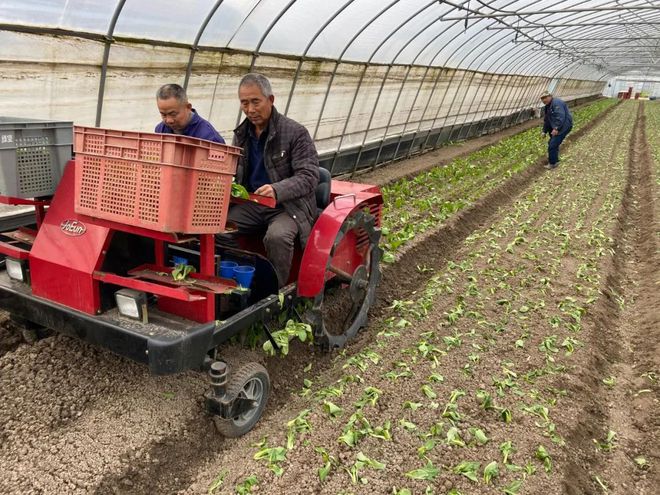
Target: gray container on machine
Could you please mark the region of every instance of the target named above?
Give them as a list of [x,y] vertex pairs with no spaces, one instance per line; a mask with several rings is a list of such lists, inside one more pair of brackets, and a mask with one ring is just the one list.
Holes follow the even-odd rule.
[[0,195],[21,198],[31,198],[53,195],[60,180],[67,161],[72,158],[73,122],[51,121],[9,117],[0,117]]

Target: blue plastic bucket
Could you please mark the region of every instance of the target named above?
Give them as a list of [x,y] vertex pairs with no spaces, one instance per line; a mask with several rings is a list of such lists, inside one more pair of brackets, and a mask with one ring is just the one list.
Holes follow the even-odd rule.
[[233,268],[234,274],[234,278],[241,287],[245,288],[249,288],[253,278],[255,270],[255,268],[251,266],[237,266]]
[[219,269],[219,277],[231,279],[234,277],[234,269],[239,265],[233,261],[221,261]]
[[181,257],[177,256],[172,256],[172,261],[173,265],[177,265],[181,264],[188,265],[188,259],[186,258]]

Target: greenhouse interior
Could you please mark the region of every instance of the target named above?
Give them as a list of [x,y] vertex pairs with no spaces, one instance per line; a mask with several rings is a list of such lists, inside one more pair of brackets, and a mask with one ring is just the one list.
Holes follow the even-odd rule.
[[655,494],[660,486],[660,296],[660,2],[651,0],[0,0],[0,493],[15,494],[434,494],[438,495]]
[[28,117],[67,120],[85,125],[148,131],[155,125],[154,94],[159,85],[174,81],[186,88],[196,109],[228,138],[240,120],[236,91],[242,74],[261,71],[271,79],[279,111],[302,123],[310,131],[327,168],[343,173],[498,129],[531,118],[540,105],[537,95],[545,89],[570,102],[634,87],[635,92],[658,97],[658,6],[646,1],[628,2],[465,2],[356,0],[341,2],[276,0],[262,1],[76,1],[6,2],[0,18],[3,69],[2,92],[14,96],[3,103],[3,115],[25,115],[25,103],[30,102]]

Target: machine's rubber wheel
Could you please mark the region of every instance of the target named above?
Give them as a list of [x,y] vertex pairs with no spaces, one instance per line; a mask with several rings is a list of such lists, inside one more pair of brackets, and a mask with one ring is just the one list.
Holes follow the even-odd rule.
[[270,380],[267,371],[261,364],[251,362],[243,365],[231,374],[227,386],[227,394],[236,397],[240,396],[255,400],[254,408],[234,418],[228,419],[214,417],[216,429],[225,437],[235,438],[243,435],[250,431],[261,417],[267,403],[270,393]]
[[[327,281],[323,291],[315,299],[312,307],[306,314],[306,319],[313,328],[315,342],[325,350],[329,350],[343,347],[367,322],[367,312],[375,300],[376,290],[381,278],[380,263],[382,251],[378,244],[382,233],[377,227],[375,217],[366,210],[358,210],[346,219],[342,225],[333,246],[326,270],[335,273],[335,277]],[[362,241],[362,263],[349,274],[332,265],[340,244],[349,233]]]

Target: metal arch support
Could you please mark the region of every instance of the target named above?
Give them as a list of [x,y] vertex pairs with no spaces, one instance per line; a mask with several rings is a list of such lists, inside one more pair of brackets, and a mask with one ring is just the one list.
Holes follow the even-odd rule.
[[[487,58],[494,60],[489,66],[482,70],[487,73],[492,73],[504,78],[509,82],[516,84],[520,81],[525,81],[530,78],[539,77],[532,74],[517,74],[518,68],[526,65],[529,58],[529,50],[521,56],[516,50],[511,50],[504,59],[495,60],[492,56]],[[507,116],[502,114],[508,109],[519,108],[527,89],[532,86],[531,84],[517,89],[511,98],[501,101],[497,107],[487,112],[486,121],[492,115],[496,116],[500,113],[501,119],[498,128],[501,124],[502,120]],[[495,97],[497,101],[509,85],[505,81],[497,90]],[[507,45],[494,49],[495,54]],[[478,110],[486,94],[484,93],[479,103]],[[468,129],[468,135],[472,127],[473,122]],[[505,38],[501,41],[511,42]],[[464,126],[467,122],[467,114],[464,123]],[[471,105],[468,114],[473,109]],[[509,62],[513,60],[513,64]],[[481,64],[479,68],[481,71]]]
[[[291,7],[292,7],[296,0],[290,0],[286,5],[270,23],[254,49],[249,71],[251,73],[254,69],[255,63],[260,51],[261,47],[272,30]],[[237,127],[241,121],[242,111],[239,106],[239,108],[236,123]]]
[[[421,54],[439,38],[445,32],[441,32],[424,45],[411,62],[398,94],[383,135],[383,139],[379,147],[376,158],[374,163],[378,163],[388,132],[393,120],[395,111],[406,84],[412,68],[416,63]],[[429,63],[426,67],[412,103],[401,134],[398,141],[392,158],[395,159],[405,132],[406,126],[410,123],[409,121],[420,93],[431,66]],[[424,27],[415,37],[419,36],[423,32],[436,23],[437,19],[431,23]],[[403,50],[403,49],[391,60],[393,65],[396,60]],[[353,173],[357,165],[356,162]]]
[[[383,39],[372,53],[368,60],[366,61],[363,73],[364,74],[375,56],[382,46],[398,31],[409,22],[431,6],[436,4],[435,0],[427,3],[421,7],[413,14],[408,17],[402,22]],[[314,139],[316,139],[324,111],[332,84],[338,68],[343,56],[350,46],[350,44],[345,47],[345,48],[340,56],[337,60],[328,86],[326,92],[313,136]],[[360,87],[358,87],[355,92],[354,99],[358,96]],[[355,37],[350,43],[354,42]]]
[[331,24],[342,12],[352,4],[356,0],[349,0],[330,17],[326,21],[316,32],[309,41],[300,57],[292,83],[292,84],[284,111],[284,115],[287,115],[290,107],[291,102],[297,83],[301,69],[308,52],[318,38],[325,30],[329,24]]
[[[520,101],[527,97],[532,88],[532,84],[526,88],[520,88],[514,97],[516,103],[516,107],[520,105]],[[522,66],[526,65],[529,58],[533,56],[528,50],[524,55],[524,56],[517,60],[514,70],[517,70],[518,66]],[[504,110],[504,102],[494,111],[494,115],[500,114],[500,119],[498,125],[499,126],[503,125],[501,123],[507,115],[501,115]],[[542,73],[555,64],[553,60],[548,60],[536,69]],[[507,60],[507,72],[509,64],[508,63],[510,59],[516,60],[519,55],[517,52],[511,52]],[[554,76],[548,78],[544,76],[533,75],[523,76],[526,77],[543,77],[552,80]],[[497,95],[497,99],[502,91],[501,87]],[[489,119],[491,114],[489,112]]]
[[[519,75],[515,74],[520,66],[526,65],[527,61],[530,57],[530,51],[526,50],[522,59],[514,60],[520,50],[516,50],[508,53],[506,58],[498,60],[499,64],[495,65],[494,61],[491,65],[483,70],[487,73],[494,72],[494,73],[503,72],[500,77],[508,78],[508,80],[523,81],[534,75]],[[496,114],[504,112],[509,109],[518,109],[524,111],[521,107],[529,92],[531,85],[526,87],[522,85],[512,97],[502,101],[494,112]],[[466,125],[469,117],[472,112],[473,105],[471,104],[469,109],[465,116],[461,130]],[[478,112],[485,97],[485,92],[483,92],[476,111]],[[507,84],[502,84],[498,90],[496,100],[502,94],[502,90]],[[504,45],[493,50],[493,54],[504,48]],[[468,92],[466,92],[460,105],[461,109]],[[468,134],[470,133],[474,123],[473,121],[468,129]],[[484,79],[482,79],[477,90],[478,94]],[[481,70],[483,62],[474,70]],[[502,40],[509,44],[511,40],[504,38]],[[514,59],[513,65],[507,62],[512,59]],[[492,56],[484,59],[484,61],[494,58]],[[489,47],[489,49],[494,48],[495,44]],[[507,117],[503,114],[502,119]],[[500,44],[499,40],[496,44]],[[490,79],[491,81],[495,74]]]
[[[340,151],[348,126],[357,97],[358,96],[366,70],[363,72],[359,82],[352,102],[349,111],[335,155],[332,164],[333,166]],[[419,55],[419,52],[409,65],[398,93],[387,124],[384,133],[385,138],[392,121],[397,106],[404,87],[405,87],[409,75]],[[393,58],[389,66],[395,65],[397,59],[413,41],[430,27],[439,20],[435,19],[426,25],[407,41],[399,50]],[[383,140],[379,149],[376,161],[377,162],[382,150]],[[430,42],[425,47],[439,37],[441,33]],[[382,47],[382,43],[377,49],[372,56]],[[354,173],[357,163],[354,165],[352,173]],[[380,90],[378,94],[383,94]],[[385,80],[384,78],[383,85]]]
[[[502,69],[506,72],[510,71],[514,72],[518,70],[518,67],[526,65],[528,60],[532,55],[529,50],[517,61],[516,60],[519,56],[518,51],[512,51],[508,53],[508,59],[506,59],[506,68]],[[527,88],[521,87],[514,97],[515,104],[512,108],[521,108],[525,103],[532,88],[530,84]],[[541,72],[545,72],[548,68],[554,64],[551,60],[535,70],[537,71],[541,68]],[[496,113],[501,113],[504,103],[496,110]],[[523,40],[526,42],[534,42],[538,44],[538,40]],[[508,61],[512,59],[514,60],[513,69],[508,68],[513,66]],[[498,71],[502,67],[502,63],[494,70]],[[501,94],[501,88],[499,89],[497,97]],[[534,77],[532,75],[523,77]],[[522,107],[521,111],[525,109]],[[553,76],[551,79],[557,76]]]
[[[458,68],[462,62],[461,60],[457,65],[457,68],[455,69],[449,82],[446,90],[436,112],[436,116],[430,126],[429,130],[427,134],[427,139],[433,129],[433,125],[436,121],[443,104],[446,96],[450,88],[456,74],[460,69]],[[431,66],[435,60],[439,55],[453,40],[451,40],[444,44],[441,48],[430,61],[429,66]],[[395,151],[394,158],[395,158],[403,138],[405,134],[405,125],[403,130],[399,137],[399,141],[397,142],[397,146]],[[435,92],[438,82],[442,74],[442,71],[440,71],[436,79],[432,90],[431,95]],[[426,107],[418,123],[418,131],[420,129],[427,109]],[[407,156],[409,156],[412,149],[414,145],[414,141],[417,133],[416,131],[411,141],[411,145],[408,151]],[[423,85],[425,79],[425,75],[416,95],[415,102]],[[454,9],[460,8],[459,6],[452,4],[448,2],[443,2],[449,5]],[[429,46],[425,46],[420,52],[418,56],[426,50]],[[457,48],[450,56],[450,58],[461,48]],[[463,79],[466,72],[470,72],[470,70],[465,70],[467,71],[463,71]],[[379,156],[382,148],[382,142],[379,151]],[[426,139],[423,148],[425,148],[427,140]],[[473,52],[472,51],[471,50],[466,56]],[[374,165],[374,167],[377,162],[377,158]],[[474,73],[472,73],[472,77],[474,77]],[[407,121],[406,125],[409,123]],[[514,2],[511,2],[509,5]]]
[[[335,62],[334,68],[328,83],[321,107],[315,130],[313,134],[315,140],[322,117],[336,73],[345,53],[359,36],[374,22],[383,14],[397,3],[399,0],[395,0],[389,4],[375,16],[373,17],[358,30],[344,48]],[[366,64],[364,71],[366,71],[368,66]]]
[[[484,71],[489,72],[500,73],[507,76],[512,81],[517,83],[518,80],[524,81],[529,78],[538,77],[533,74],[517,74],[518,69],[527,65],[530,54],[529,50],[520,54],[518,50],[513,49],[502,59],[494,60],[489,67],[485,68]],[[487,113],[489,119],[492,111],[495,115],[500,114],[509,108],[519,108],[527,89],[533,85],[529,85],[526,87],[521,87],[514,93],[513,97],[506,101],[503,100],[494,110]],[[505,85],[502,85],[497,91],[494,99],[499,99]],[[505,47],[497,47],[494,53],[499,51]],[[511,101],[516,102],[511,107]],[[509,62],[513,59],[513,64]],[[503,114],[502,118],[506,118]],[[493,56],[488,58],[494,58]]]
[[652,6],[601,6],[603,7],[568,8],[559,10],[547,9],[540,9],[536,11],[527,11],[505,12],[472,14],[468,14],[464,17],[443,17],[442,20],[473,20],[486,18],[493,19],[497,19],[503,17],[519,17],[556,14],[573,13],[586,13],[618,11],[645,10],[660,10],[660,7]]
[[[519,108],[522,104],[521,102],[525,100],[532,89],[533,85],[529,85],[528,87],[519,89],[513,99],[516,101],[515,107]],[[500,116],[497,126],[501,126],[503,121],[506,117],[506,115],[503,115],[504,107],[503,108],[504,102],[494,112],[495,117],[499,112]],[[554,61],[548,61],[538,69],[542,72],[554,65]],[[538,76],[530,75],[522,77],[533,77],[537,78],[540,77],[544,79],[551,80],[554,78],[547,78],[543,76]],[[525,64],[528,58],[524,58],[521,64]],[[498,98],[501,93],[501,89],[498,93]]]
[[[466,73],[470,70],[458,69],[467,57],[473,53],[474,49],[465,54],[465,56],[456,64],[457,68],[448,82],[448,86],[439,105],[434,118],[427,132],[425,140],[422,146],[422,150],[426,149],[427,147],[428,140],[435,126],[435,124],[438,119],[447,94],[459,70],[462,72],[461,80],[457,86],[460,86],[465,77]],[[451,109],[458,93],[456,92],[451,102],[449,111],[447,112],[448,116],[451,114]],[[450,54],[448,60],[456,54],[462,47],[459,47]],[[436,55],[437,57],[447,45],[444,45]],[[438,139],[432,148],[438,147],[439,136]],[[454,5],[457,9],[459,6],[446,2],[450,5]],[[489,36],[485,41],[487,41],[493,36]],[[513,4],[513,1],[506,6]],[[447,121],[447,117],[445,117],[445,122]]]
[[[504,26],[496,26],[490,25],[486,27],[486,30],[503,30],[512,29],[520,35],[533,41],[538,41],[533,38],[529,35],[523,32],[521,29],[522,26],[514,26],[507,23],[500,19],[493,19]],[[470,13],[474,14],[478,14],[481,12],[468,8],[462,7],[462,9]],[[547,31],[546,27],[542,25],[536,26],[524,26],[528,28],[541,29]],[[568,17],[576,17],[570,14],[565,15],[558,19],[562,20]],[[587,63],[591,63],[591,61],[585,59],[584,62]],[[447,4],[454,5],[450,2],[446,1]],[[586,14],[582,17],[588,16],[593,14]],[[592,19],[585,19],[590,21],[594,19]],[[581,15],[579,13],[577,17],[578,17]],[[600,17],[604,17],[602,14]]]
[[[364,137],[355,161],[353,168],[353,173],[355,171],[363,153],[366,140],[375,112],[392,65],[390,64],[383,80],[368,122]],[[398,94],[391,115],[378,151],[378,155],[374,161],[373,168],[375,168],[378,163],[378,159],[380,156],[386,135],[392,119],[394,111],[398,103],[401,92],[407,80],[411,67],[409,66]],[[439,79],[443,70],[441,67],[440,69],[433,88],[432,93],[434,93]],[[414,60],[416,60],[432,43],[426,45],[419,51]],[[428,65],[430,67],[439,54],[439,50]],[[443,47],[447,46],[451,41],[448,41]],[[401,52],[400,51],[393,60],[394,61]],[[422,80],[422,85],[423,85],[426,74]],[[431,40],[435,41],[439,36]]]
[[101,73],[100,77],[95,124],[96,128],[100,126],[102,113],[108,64],[111,46],[114,41],[113,36],[117,21],[126,1],[127,0],[119,0],[112,16],[105,39],[105,43],[101,69]]
[[[419,132],[424,121],[424,117],[427,113],[430,102],[436,90],[443,73],[447,69],[443,68],[439,72],[435,80],[424,110],[419,120],[417,129],[413,135],[410,146],[406,155],[407,158],[411,155],[416,137]],[[433,130],[436,121],[438,117],[445,99],[456,73],[460,69],[456,68],[448,83],[447,88],[438,106],[438,108],[430,125],[423,145],[422,146],[422,152],[426,149],[428,138]],[[432,66],[439,55],[454,40],[452,39],[439,48],[429,62],[429,66]],[[461,48],[458,48],[448,56],[450,58]],[[403,137],[401,135],[400,141]]]
[[[599,22],[577,23],[550,24],[543,26],[518,26],[517,29],[530,29],[553,28],[574,27],[578,27],[582,28],[592,26],[620,26],[622,22],[624,22],[626,26],[635,25],[655,25],[659,22],[654,18],[647,21],[635,21],[631,22],[625,21],[613,22]],[[510,28],[497,26],[487,29],[491,30],[504,30]]]
[[207,15],[200,27],[196,35],[192,44],[184,81],[183,87],[186,91],[191,76],[193,63],[195,55],[199,48],[199,42],[208,25],[218,9],[222,4],[224,0],[217,0]]
[[[462,72],[460,80],[456,85],[457,88],[462,86],[463,81],[468,73],[471,73],[470,80],[474,78],[474,72],[469,69],[460,69],[461,66],[469,56],[473,54],[476,48],[473,49],[466,52],[464,56],[455,64],[457,68],[448,84],[448,88],[440,103],[435,117],[427,133],[422,149],[426,149],[428,140],[439,117],[441,109],[445,102],[446,96],[456,77],[458,70]],[[448,119],[452,114],[452,110],[458,94],[458,90],[457,89],[451,100],[447,114],[444,118],[443,123],[443,128]],[[463,48],[462,46],[457,48],[448,56],[448,61]],[[438,147],[440,135],[432,147],[433,148]],[[482,42],[488,42],[494,36],[490,35]],[[492,48],[492,43],[487,49]],[[503,38],[497,42],[504,40],[506,38]],[[477,23],[482,21],[476,21]]]

